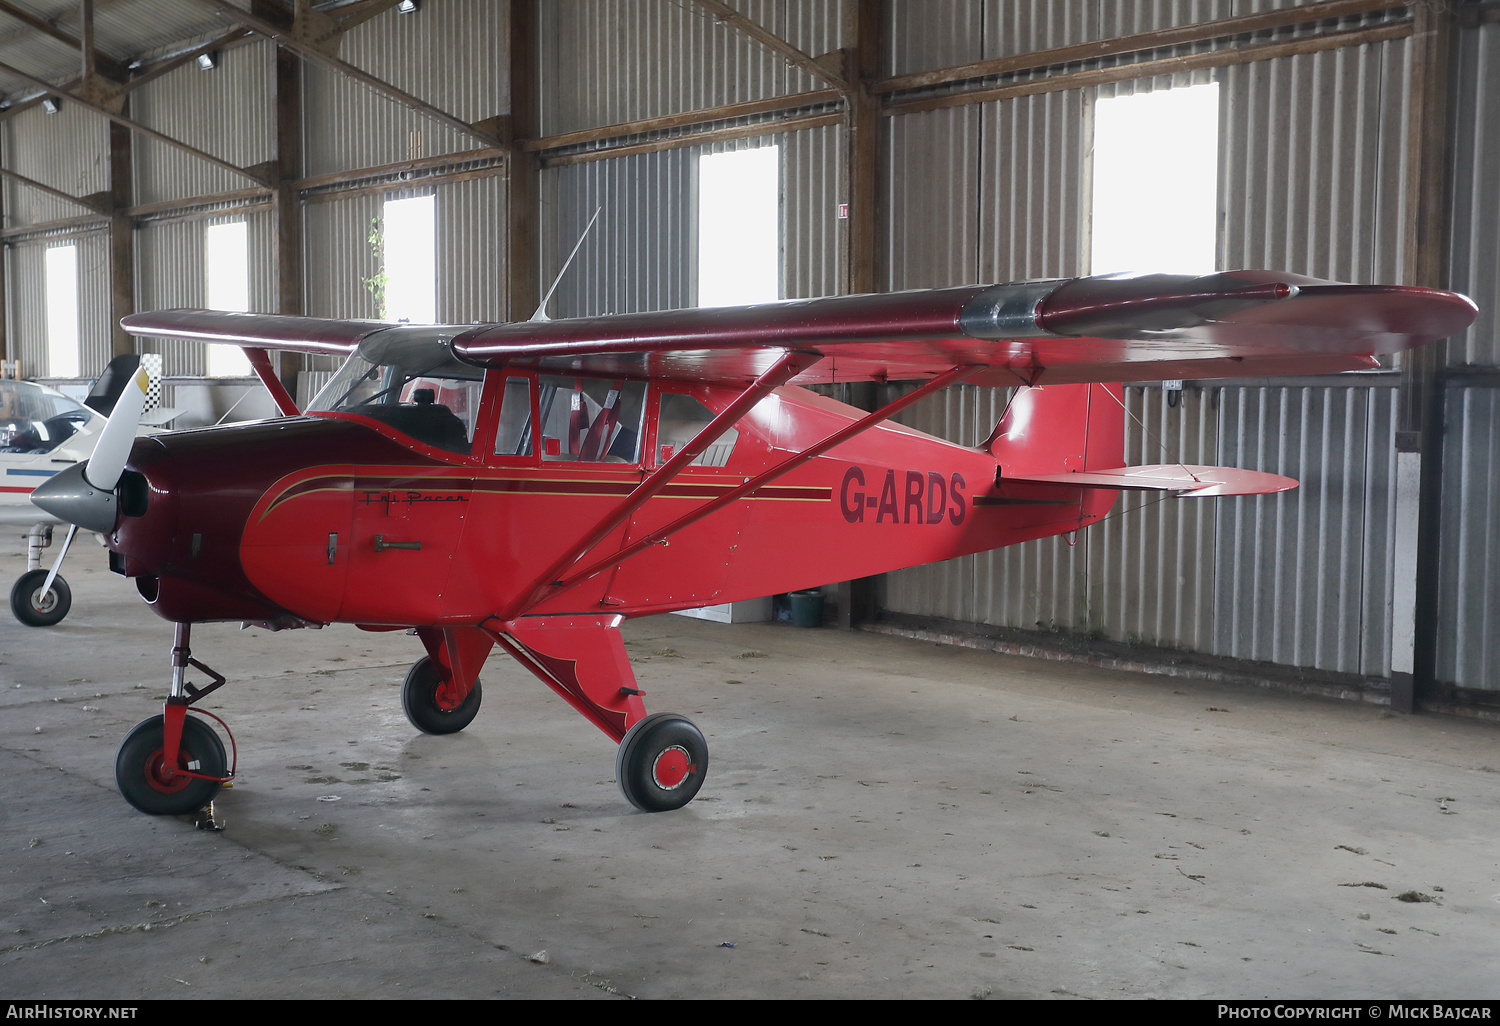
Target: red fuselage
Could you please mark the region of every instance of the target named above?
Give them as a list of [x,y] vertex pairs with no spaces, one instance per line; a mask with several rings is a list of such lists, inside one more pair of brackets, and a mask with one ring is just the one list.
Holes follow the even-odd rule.
[[[491,373],[471,454],[459,455],[416,441],[384,423],[346,412],[155,436],[137,441],[121,491],[123,512],[109,541],[114,567],[132,578],[159,614],[172,621],[349,622],[375,626],[475,625],[496,614],[644,614],[761,596],[963,555],[1083,527],[1106,515],[1115,493],[1056,486],[998,483],[995,457],[889,423],[876,426],[649,548],[566,589],[547,591],[541,575],[620,505],[670,451],[657,444],[660,392],[653,385],[646,402],[642,463],[588,462],[493,454],[501,382]],[[690,466],[584,554],[573,567],[590,566],[858,419],[862,412],[799,388],[783,386],[739,421],[733,450],[722,466]],[[720,412],[740,394],[736,389],[700,386],[690,392],[710,410]],[[544,592],[527,606],[516,608],[541,583]]]

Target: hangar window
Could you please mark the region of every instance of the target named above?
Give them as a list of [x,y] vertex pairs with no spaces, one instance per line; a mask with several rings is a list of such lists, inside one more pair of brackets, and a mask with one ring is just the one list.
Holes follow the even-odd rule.
[[1217,243],[1218,126],[1218,83],[1098,99],[1095,105],[1092,180],[1091,274],[1132,271],[1207,274],[1215,270]]
[[436,323],[436,256],[435,195],[426,195],[400,199],[389,199],[384,202],[382,239],[384,284],[384,319],[419,324]]
[[46,249],[44,272],[48,374],[56,378],[76,378],[80,372],[80,341],[78,307],[77,252],[74,245],[64,245]]
[[698,170],[698,307],[728,306],[775,301],[780,298],[779,269],[780,181],[779,147],[773,145],[752,149],[700,155]]
[[[246,221],[240,220],[207,225],[205,232],[205,304],[209,309],[240,312],[249,311],[248,235]],[[244,377],[252,373],[248,360],[240,346],[211,344],[207,348],[207,374],[214,377]]]

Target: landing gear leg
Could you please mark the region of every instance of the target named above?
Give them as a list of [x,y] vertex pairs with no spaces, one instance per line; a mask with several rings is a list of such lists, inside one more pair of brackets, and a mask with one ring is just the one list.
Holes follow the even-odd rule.
[[[123,797],[138,810],[156,815],[186,815],[207,807],[224,783],[233,778],[233,767],[227,765],[224,747],[212,729],[200,719],[186,717],[189,705],[220,687],[226,680],[190,655],[190,624],[178,623],[175,631],[171,688],[163,712],[136,725],[123,740],[116,757],[116,782]],[[189,665],[209,674],[215,681],[205,688],[197,688],[185,679]]]
[[648,716],[618,629],[622,616],[538,617],[506,623],[504,632],[495,632],[496,642],[619,745],[616,755],[616,777],[624,797],[643,812],[660,812],[682,808],[698,793],[706,776],[708,757],[705,737],[692,722],[677,714],[659,713]]

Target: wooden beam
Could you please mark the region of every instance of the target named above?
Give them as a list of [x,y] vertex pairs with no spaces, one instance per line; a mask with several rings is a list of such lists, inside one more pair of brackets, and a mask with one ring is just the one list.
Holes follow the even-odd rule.
[[109,131],[110,284],[111,351],[115,356],[137,352],[135,340],[120,327],[121,318],[135,312],[134,241],[134,225],[128,213],[132,198],[131,132],[119,124],[110,124]]
[[[226,49],[260,38],[247,29],[237,28],[228,33],[144,65],[145,70],[136,72],[117,87],[126,94],[194,60],[202,53]],[[84,80],[80,77],[74,77],[42,89],[35,89],[28,95],[21,95],[0,112],[0,121],[4,121],[35,107],[45,96],[76,90]]]
[[636,144],[617,146],[606,149],[554,155],[543,155],[542,167],[559,167],[630,155],[660,151],[721,141],[772,135],[794,131],[845,124],[845,113],[833,112],[709,130]]
[[674,114],[654,117],[539,138],[524,137],[517,133],[522,148],[528,152],[542,152],[612,139],[685,127],[694,127],[751,116],[795,110],[832,103],[842,103],[845,95],[833,88],[757,100],[740,102]]
[[490,145],[499,145],[496,138],[466,122],[298,38],[296,32],[246,12],[223,0],[193,0],[198,4],[214,8],[226,16],[284,47],[295,52],[305,60],[320,64],[360,83],[411,110]]
[[538,0],[509,0],[509,78],[511,107],[508,128],[509,141],[507,167],[505,319],[516,322],[530,317],[540,301],[540,160],[528,146],[540,128],[540,92],[538,84]]
[[1039,78],[907,101],[887,102],[882,111],[888,116],[987,102],[1021,96],[1093,87],[1114,82],[1138,80],[1202,69],[1229,66],[1361,45],[1406,37],[1412,34],[1412,22],[1404,21],[1371,28],[1304,37],[1283,42],[1213,51]]
[[[275,161],[277,184],[272,194],[273,266],[275,281],[274,309],[277,314],[305,315],[304,230],[304,209],[297,184],[303,169],[303,67],[298,55],[279,45],[276,51],[274,108],[276,148]],[[282,352],[276,355],[278,378],[290,397],[297,397],[298,378],[307,361],[301,353]],[[252,11],[259,12],[262,2],[252,3]]]
[[453,153],[306,177],[296,181],[297,188],[302,192],[341,186],[368,180],[392,177],[406,173],[415,173],[439,170],[459,164],[488,159],[495,159],[504,156],[506,151],[498,147],[487,147]]
[[107,74],[113,78],[122,77],[123,69],[120,62],[106,54],[99,53],[93,45],[91,17],[86,17],[85,35],[87,39],[75,36],[61,29],[53,23],[8,0],[0,0],[0,13],[4,13],[69,48],[75,50],[86,50],[88,55],[85,59],[103,66]]
[[1043,69],[1060,65],[1272,30],[1311,22],[1338,19],[1406,5],[1390,0],[1331,0],[1323,2],[1114,38],[887,78],[874,84],[874,90],[883,95],[974,79]]
[[[1441,519],[1442,413],[1443,400],[1439,377],[1447,358],[1446,339],[1399,356],[1401,382],[1396,396],[1395,511],[1392,528],[1399,552],[1393,566],[1392,631],[1390,707],[1395,711],[1414,712],[1420,698],[1432,695],[1435,677],[1438,592],[1438,525]],[[1404,283],[1434,288],[1446,285],[1449,238],[1447,211],[1449,175],[1449,100],[1454,64],[1452,53],[1456,36],[1455,15],[1447,9],[1420,4],[1413,8],[1413,35],[1409,45],[1406,141],[1403,181],[1405,217],[1402,254]]]
[[248,178],[268,187],[274,184],[258,174],[230,163],[139,123],[98,103],[74,93],[61,90],[43,80],[4,63],[0,63],[0,72],[12,75],[95,112],[124,127],[187,153],[230,172]]
[[101,214],[108,213],[107,205],[86,197],[78,197],[33,179],[14,171],[0,167],[0,176],[7,177],[59,199],[72,203]]
[[11,241],[45,235],[84,234],[99,231],[108,227],[108,219],[102,214],[87,214],[71,218],[64,218],[34,225],[23,225],[0,230],[0,240]]
[[720,20],[781,56],[804,71],[842,91],[849,89],[849,84],[844,77],[820,63],[817,59],[803,52],[751,19],[719,0],[694,0],[697,4],[710,12]]
[[879,71],[886,4],[881,0],[845,0],[843,7],[845,35],[854,45],[846,55],[846,73],[852,84],[847,120],[844,164],[847,181],[844,196],[849,205],[845,247],[844,290],[846,294],[870,294],[879,290],[877,255],[879,251],[879,145],[881,126],[879,100],[871,88]]

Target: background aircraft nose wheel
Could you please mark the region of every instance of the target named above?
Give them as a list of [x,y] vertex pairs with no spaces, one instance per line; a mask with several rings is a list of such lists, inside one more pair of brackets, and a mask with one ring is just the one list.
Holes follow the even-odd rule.
[[23,574],[16,582],[11,590],[10,601],[13,613],[20,622],[29,626],[46,626],[55,625],[65,618],[71,607],[71,590],[61,576],[56,577],[50,590],[43,594],[42,587],[49,571],[43,567]]
[[[163,778],[164,716],[157,715],[139,723],[128,732],[118,749],[115,768],[117,785],[123,797],[138,810],[153,815],[186,815],[205,807],[221,789],[221,782],[178,774]],[[184,722],[177,767],[210,777],[225,777],[227,764],[224,747],[215,732],[200,719],[188,715]]]
[[676,714],[658,713],[643,718],[628,731],[617,751],[616,774],[622,793],[637,809],[648,812],[667,811],[683,807],[697,794],[705,778],[708,761],[706,741],[697,727],[689,720]]
[[463,730],[475,717],[481,704],[481,686],[477,679],[465,700],[455,708],[447,709],[440,704],[438,690],[441,682],[436,668],[429,657],[424,656],[412,666],[403,683],[401,694],[403,710],[413,726],[427,734],[449,734]]

